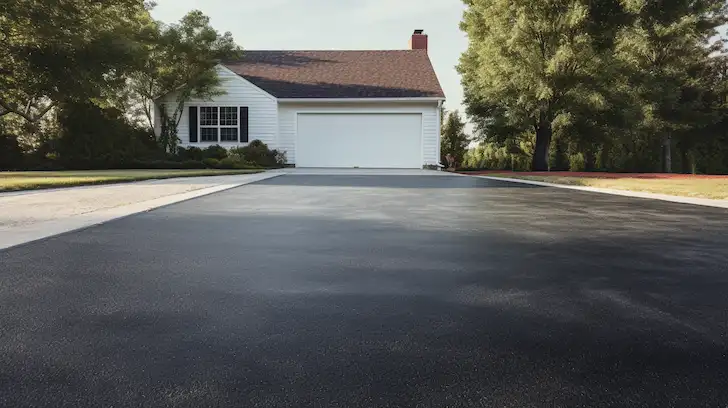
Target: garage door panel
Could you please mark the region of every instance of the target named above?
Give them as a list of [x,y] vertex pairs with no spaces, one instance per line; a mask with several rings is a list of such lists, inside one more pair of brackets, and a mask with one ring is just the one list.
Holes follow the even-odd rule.
[[422,164],[422,114],[336,114],[321,113],[317,114],[299,113],[297,130],[296,163],[297,167],[336,167],[345,168],[350,167],[373,168],[420,168]]

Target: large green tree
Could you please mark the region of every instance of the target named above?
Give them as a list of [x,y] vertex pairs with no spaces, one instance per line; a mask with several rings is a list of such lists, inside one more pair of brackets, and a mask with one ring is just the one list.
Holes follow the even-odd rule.
[[589,33],[590,21],[588,2],[577,0],[463,0],[467,6],[461,26],[469,38],[469,46],[458,67],[462,77],[468,114],[474,118],[480,132],[488,132],[493,125],[514,135],[530,130],[536,137],[532,166],[534,170],[548,170],[548,156],[553,133],[553,122],[558,116],[567,112],[570,105],[575,103],[597,105],[604,104],[603,97],[590,86],[590,80],[600,66],[600,55],[595,49],[592,37]]
[[70,100],[86,100],[113,93],[112,88],[116,90],[123,88],[125,75],[134,70],[140,61],[139,39],[147,33],[149,20],[147,8],[152,6],[139,0],[116,0],[112,3],[95,0],[13,0],[2,4],[0,8],[0,102],[0,116],[15,115],[30,125],[34,125],[59,103]]
[[615,55],[630,71],[629,81],[645,118],[639,125],[643,137],[659,139],[654,141],[662,146],[662,171],[672,172],[674,135],[688,135],[692,128],[699,127],[709,119],[695,115],[701,110],[702,99],[700,95],[706,88],[704,72],[717,45],[711,42],[717,32],[717,27],[726,22],[726,2],[722,0],[681,1],[667,0],[634,0],[625,2],[625,9],[632,21],[617,34]]
[[209,99],[221,93],[220,82],[215,68],[222,60],[238,58],[242,51],[235,43],[230,33],[219,34],[210,24],[209,18],[200,11],[192,11],[183,17],[179,23],[169,25],[158,23],[158,31],[155,36],[155,40],[148,45],[147,51],[149,56],[141,69],[131,76],[130,87],[134,102],[152,128],[155,111],[161,118],[161,132],[159,142],[166,151],[175,151],[178,143],[177,128],[182,116],[185,102],[193,98]]

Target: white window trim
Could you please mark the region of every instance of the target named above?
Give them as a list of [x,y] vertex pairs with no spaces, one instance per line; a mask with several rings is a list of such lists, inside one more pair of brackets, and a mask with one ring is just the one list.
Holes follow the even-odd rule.
[[[197,118],[198,143],[204,144],[205,143],[215,143],[219,144],[223,143],[228,144],[234,144],[232,143],[240,144],[241,133],[240,129],[241,125],[240,108],[244,106],[218,105],[200,105],[197,110],[198,120]],[[237,121],[237,126],[225,125],[221,125],[221,118],[220,114],[221,108],[232,108],[236,109]],[[201,116],[202,108],[217,108],[217,125],[201,125]],[[237,141],[221,141],[221,128],[233,128],[237,130]],[[217,128],[217,141],[202,141],[202,128]]]

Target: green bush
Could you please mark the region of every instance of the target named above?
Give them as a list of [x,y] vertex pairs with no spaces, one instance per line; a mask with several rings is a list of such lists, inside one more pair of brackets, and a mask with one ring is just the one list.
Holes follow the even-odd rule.
[[206,158],[202,160],[202,163],[208,168],[218,168],[220,162],[221,161],[215,158]]
[[266,144],[259,140],[253,140],[248,146],[235,148],[230,150],[230,154],[236,155],[246,162],[250,164],[268,168],[277,167],[283,167],[286,163],[286,157],[284,152],[269,149]]
[[246,151],[247,151],[245,147],[233,147],[235,148],[231,148],[228,152],[228,156],[231,157],[237,156],[243,158]]
[[123,163],[118,166],[112,166],[112,167],[132,169],[200,169],[205,168],[201,162],[189,161],[181,162],[166,160],[154,160],[150,161],[138,160],[134,160]]
[[191,160],[186,160],[184,161],[177,164],[179,164],[179,168],[184,169],[203,169],[206,167],[204,163],[201,162],[203,161]]
[[185,161],[189,160],[198,161],[202,161],[205,157],[202,149],[193,146],[188,148],[179,147],[176,155],[178,160]]
[[249,167],[242,161],[236,158],[231,157],[227,157],[227,158],[220,160],[217,167],[219,169],[243,169]]
[[149,130],[137,127],[126,118],[121,110],[113,108],[103,108],[89,102],[67,102],[59,105],[57,117],[59,126],[57,138],[49,142],[45,148],[49,149],[49,153],[55,154],[61,166],[69,168],[87,167],[94,168],[109,168],[113,165],[133,160],[160,160],[165,157],[165,153],[157,144],[153,134]]
[[24,165],[24,154],[18,143],[17,138],[9,135],[4,135],[0,134],[0,170],[13,170],[22,168]]
[[581,172],[585,171],[585,161],[584,156],[582,153],[580,153],[569,155],[569,170],[576,172]]
[[218,164],[218,168],[223,169],[254,169],[261,168],[261,166],[249,162],[242,159],[239,155],[235,154],[231,154],[230,156],[222,160]]
[[232,148],[227,157],[228,158],[234,161],[241,162],[245,161],[244,157],[237,153],[237,152],[232,151],[236,149],[233,149]]
[[511,146],[510,148],[490,143],[484,143],[479,146],[470,149],[466,152],[463,164],[465,168],[474,169],[503,170],[510,170],[521,171],[530,169],[530,157],[525,154],[521,146]]
[[213,159],[222,160],[228,156],[228,150],[220,145],[212,145],[203,150],[202,151],[203,159]]
[[565,141],[560,138],[556,138],[552,144],[552,147],[549,152],[549,167],[550,171],[568,171],[570,167],[570,158],[567,151],[567,146]]

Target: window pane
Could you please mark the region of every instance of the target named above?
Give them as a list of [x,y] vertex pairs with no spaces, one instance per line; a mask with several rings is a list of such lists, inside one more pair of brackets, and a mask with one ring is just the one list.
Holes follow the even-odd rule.
[[222,128],[221,127],[220,132],[221,141],[233,142],[237,142],[238,140],[238,129],[236,128]]
[[200,131],[201,141],[206,142],[217,142],[218,140],[218,129],[216,128],[200,128]]
[[200,126],[214,126],[218,125],[218,107],[200,107]]
[[220,125],[225,126],[238,126],[238,108],[234,107],[220,107]]

